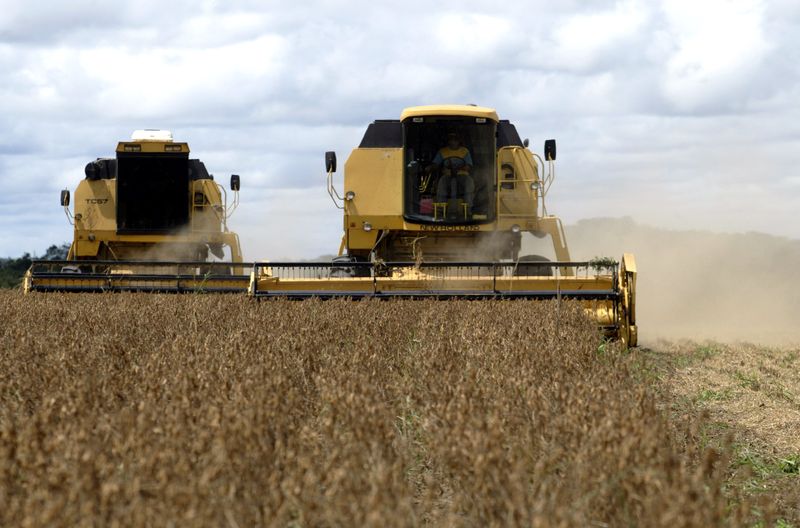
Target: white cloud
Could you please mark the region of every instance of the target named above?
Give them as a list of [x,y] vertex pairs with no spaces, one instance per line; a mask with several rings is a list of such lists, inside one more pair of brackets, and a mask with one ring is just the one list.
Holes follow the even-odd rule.
[[149,118],[174,116],[188,113],[198,106],[204,106],[209,113],[242,108],[272,91],[284,68],[286,46],[281,36],[265,35],[251,40],[232,43],[212,48],[153,48],[141,50],[119,50],[111,48],[92,49],[79,52],[77,63],[86,80],[96,87],[100,103],[115,118],[141,116]]
[[731,104],[741,109],[748,85],[752,84],[761,70],[761,62],[770,48],[763,31],[764,6],[760,0],[709,0],[702,2],[687,0],[668,1],[664,5],[667,22],[674,39],[675,50],[666,63],[664,91],[671,102],[681,110],[690,111],[707,106],[714,108]]
[[680,0],[579,3],[526,2],[504,13],[481,1],[406,2],[403,9],[367,0],[343,4],[327,0],[293,5],[275,1],[196,2],[143,0],[134,4],[104,4],[83,0],[42,8],[28,2],[0,0],[0,230],[0,256],[35,251],[72,236],[55,199],[59,189],[78,185],[86,161],[113,154],[114,145],[136,128],[171,128],[220,179],[237,172],[243,179],[242,204],[231,226],[242,233],[247,256],[312,256],[337,247],[341,220],[322,187],[322,152],[334,148],[343,162],[373,118],[396,118],[404,106],[440,102],[475,103],[493,106],[538,148],[548,136],[559,139],[559,178],[551,193],[551,210],[571,221],[591,215],[625,215],[674,228],[696,223],[709,229],[766,231],[800,237],[794,210],[800,198],[796,175],[800,148],[799,9],[794,2],[745,0],[694,2]]
[[567,69],[582,71],[594,67],[608,56],[609,52],[617,50],[621,46],[633,43],[647,20],[647,11],[643,4],[632,1],[615,3],[614,8],[606,11],[583,13],[578,13],[569,17],[557,26],[554,33],[556,48],[555,61]]
[[465,13],[453,11],[441,15],[433,29],[438,47],[446,54],[447,58],[457,64],[495,58],[499,50],[512,34],[513,25],[510,20],[501,16]]

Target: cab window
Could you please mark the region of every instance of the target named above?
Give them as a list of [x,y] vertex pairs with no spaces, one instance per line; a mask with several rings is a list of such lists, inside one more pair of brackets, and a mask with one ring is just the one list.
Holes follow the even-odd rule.
[[462,224],[477,224],[493,221],[495,213],[495,160],[496,152],[495,133],[496,125],[492,120],[472,117],[448,117],[410,117],[403,123],[405,151],[405,216],[407,220],[423,223]]

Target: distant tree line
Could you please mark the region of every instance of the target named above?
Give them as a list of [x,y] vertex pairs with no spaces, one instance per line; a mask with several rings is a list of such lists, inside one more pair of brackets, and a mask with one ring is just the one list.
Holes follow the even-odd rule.
[[64,243],[60,245],[51,245],[41,257],[35,256],[31,256],[28,252],[17,258],[0,258],[0,288],[14,288],[20,286],[24,273],[28,270],[33,259],[58,260],[62,260],[66,259],[70,245],[69,243]]

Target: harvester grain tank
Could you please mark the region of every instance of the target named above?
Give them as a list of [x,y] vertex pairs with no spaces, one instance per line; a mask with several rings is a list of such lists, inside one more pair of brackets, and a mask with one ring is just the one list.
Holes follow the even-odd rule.
[[[332,180],[338,166],[335,153],[326,153],[327,189],[333,201],[343,212],[343,235],[338,256],[329,266],[276,262],[255,265],[250,286],[252,296],[301,298],[342,296],[357,297],[568,299],[578,300],[609,336],[619,338],[631,345],[636,345],[635,300],[636,267],[633,256],[625,253],[619,263],[611,259],[582,262],[571,261],[560,218],[547,213],[546,198],[555,176],[556,141],[546,140],[542,156],[531,151],[510,122],[499,118],[494,109],[469,105],[441,105],[406,108],[398,120],[378,120],[369,125],[359,146],[352,151],[344,166],[344,190],[339,193]],[[523,232],[552,240],[555,262],[538,255],[520,255]]]
[[228,205],[227,190],[216,182],[201,160],[191,158],[188,143],[173,141],[171,132],[159,130],[140,130],[133,133],[131,140],[118,142],[115,158],[98,158],[85,166],[85,178],[79,183],[72,201],[69,190],[61,191],[61,203],[69,220],[73,225],[73,239],[66,261],[36,261],[25,277],[25,290],[30,291],[180,291],[202,289],[213,291],[244,291],[247,285],[240,266],[230,266],[243,260],[238,235],[228,228],[228,219],[238,204],[239,175],[231,176],[232,204]]

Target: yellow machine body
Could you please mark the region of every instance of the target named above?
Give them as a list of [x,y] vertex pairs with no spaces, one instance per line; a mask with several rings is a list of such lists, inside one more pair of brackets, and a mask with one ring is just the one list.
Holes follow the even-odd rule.
[[[187,190],[180,199],[185,201],[183,207],[188,213],[187,221],[170,227],[148,226],[141,228],[122,229],[118,222],[120,207],[130,204],[121,204],[118,198],[118,178],[85,179],[79,183],[74,195],[74,236],[69,258],[77,260],[205,260],[209,245],[229,248],[231,258],[235,263],[243,260],[237,234],[228,230],[224,189],[207,174],[189,176]],[[190,151],[187,143],[153,140],[119,142],[116,151],[118,156],[158,158],[164,156],[188,158]],[[154,197],[146,195],[138,197],[145,201]],[[164,204],[176,208],[176,203]]]
[[[173,141],[170,133],[159,131],[139,131],[140,137],[118,143],[115,158],[100,158],[86,165],[86,177],[78,185],[72,201],[68,191],[62,191],[62,205],[74,227],[73,238],[66,262],[35,262],[25,279],[25,289],[33,291],[67,290],[82,291],[132,290],[164,290],[163,286],[173,285],[179,290],[196,286],[194,275],[208,288],[230,289],[229,281],[216,283],[209,270],[220,271],[226,276],[243,274],[242,266],[222,268],[206,261],[225,258],[233,263],[242,263],[242,252],[237,234],[228,229],[227,221],[231,211],[227,203],[227,191],[213,179],[200,160],[191,158],[188,143]],[[238,204],[239,177],[233,175],[231,185],[235,193],[233,208]],[[238,290],[243,292],[247,287],[239,281]],[[144,261],[158,263],[146,267]]]
[[[375,251],[384,260],[415,259],[421,254],[423,259],[448,260],[461,259],[488,260],[517,258],[522,231],[552,238],[557,261],[570,261],[569,254],[560,220],[545,213],[543,203],[545,181],[539,176],[545,161],[535,155],[516,138],[495,146],[491,166],[491,185],[496,188],[487,193],[494,214],[485,221],[458,222],[414,221],[407,213],[408,172],[407,167],[410,162],[406,146],[402,144],[360,147],[353,150],[345,164],[344,177],[344,195],[351,193],[352,198],[343,201],[344,236],[340,252],[365,258]],[[406,122],[446,116],[466,121],[470,119],[483,121],[478,126],[498,127],[501,123],[495,111],[488,108],[454,105],[411,107],[404,110],[399,121],[391,124],[401,131]],[[448,204],[438,205],[433,197],[433,213],[444,213]],[[504,132],[516,134],[512,124],[503,121]]]

